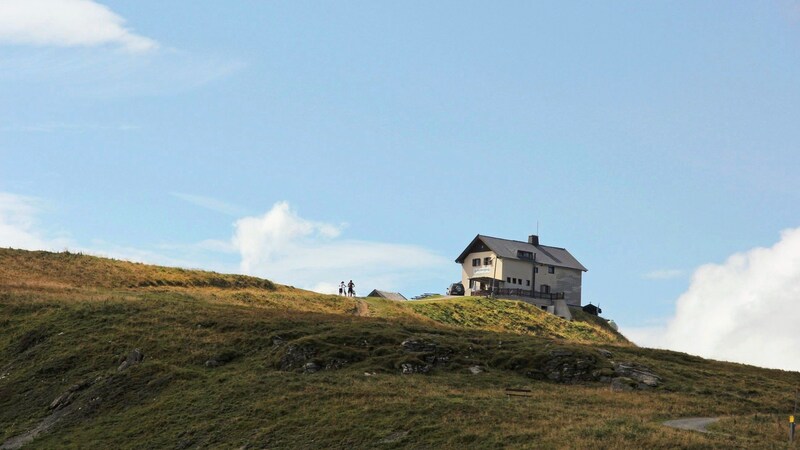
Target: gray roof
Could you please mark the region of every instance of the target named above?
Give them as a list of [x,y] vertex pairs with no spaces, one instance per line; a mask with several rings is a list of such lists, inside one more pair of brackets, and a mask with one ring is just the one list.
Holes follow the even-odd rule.
[[585,267],[564,248],[555,247],[540,245],[536,246],[524,241],[511,240],[481,235],[477,235],[473,240],[456,260],[457,263],[462,263],[473,247],[478,241],[482,242],[500,258],[513,259],[520,259],[518,256],[518,251],[526,251],[536,254],[536,261],[538,264],[569,268],[575,269],[583,271],[589,271]]
[[403,300],[407,300],[403,295],[399,293],[393,292],[382,291],[375,289],[367,297],[379,297],[388,299],[393,300],[397,300],[401,301]]

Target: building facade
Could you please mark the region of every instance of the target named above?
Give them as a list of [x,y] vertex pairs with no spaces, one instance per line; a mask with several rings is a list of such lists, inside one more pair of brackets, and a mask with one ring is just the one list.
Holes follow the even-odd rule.
[[527,242],[477,235],[456,260],[462,267],[462,281],[467,295],[493,295],[497,297],[518,298],[544,307],[554,305],[557,300],[565,300],[568,306],[581,306],[581,292],[582,274],[588,270],[564,248],[540,245],[538,236],[530,235]]

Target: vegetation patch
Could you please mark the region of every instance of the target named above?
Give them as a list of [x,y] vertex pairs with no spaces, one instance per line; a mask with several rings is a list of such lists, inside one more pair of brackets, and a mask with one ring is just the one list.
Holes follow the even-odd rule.
[[[186,285],[135,287],[145,273],[151,280],[170,279],[153,266],[136,265],[133,279],[125,280],[128,263],[76,255],[0,250],[0,261],[15,260],[17,267],[0,266],[0,378],[0,445],[48,424],[32,441],[31,448],[141,448],[143,441],[151,448],[563,448],[565,441],[573,448],[779,448],[788,436],[778,428],[793,404],[793,388],[800,383],[800,374],[708,360],[674,352],[637,348],[590,317],[567,322],[523,303],[472,298],[406,302],[367,299],[371,317],[356,316],[354,299],[322,295],[285,287]],[[693,416],[731,416],[716,425],[726,434],[695,434],[662,426],[663,420]],[[72,275],[59,275],[58,265],[77,266]],[[506,388],[523,389],[529,396],[508,397]],[[187,280],[207,275],[187,271],[179,275]],[[615,380],[632,390],[614,389]]]

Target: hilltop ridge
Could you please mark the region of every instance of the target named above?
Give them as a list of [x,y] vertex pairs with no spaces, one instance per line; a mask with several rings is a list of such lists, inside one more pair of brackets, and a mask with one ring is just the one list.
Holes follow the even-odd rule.
[[[784,394],[800,383],[800,374],[713,361],[675,352],[636,348],[592,316],[568,322],[523,303],[473,298],[404,302],[323,295],[256,278],[144,265],[84,255],[0,249],[0,447],[15,448],[26,442],[33,448],[158,448],[421,448],[505,447],[580,448],[596,447],[647,448],[699,447],[704,448],[756,447],[785,439],[785,429],[775,429],[775,414],[786,412],[793,400]],[[679,416],[741,416],[735,430],[723,435],[694,435],[661,427],[661,421]],[[506,388],[521,389],[525,398],[507,397]]]
[[364,298],[358,301],[352,298],[329,296],[277,284],[265,279],[243,275],[221,274],[215,272],[151,265],[75,253],[0,249],[0,286],[9,289],[32,289],[55,290],[96,288],[113,289],[158,289],[177,288],[200,297],[214,295],[216,300],[272,308],[282,305],[283,310],[328,312],[334,314],[350,314],[360,305],[368,305],[369,317],[412,320],[462,328],[480,329],[587,342],[609,342],[627,344],[627,340],[603,321],[575,311],[580,320],[568,322],[546,313],[531,305],[516,301],[466,297],[451,299],[399,302],[375,298]]

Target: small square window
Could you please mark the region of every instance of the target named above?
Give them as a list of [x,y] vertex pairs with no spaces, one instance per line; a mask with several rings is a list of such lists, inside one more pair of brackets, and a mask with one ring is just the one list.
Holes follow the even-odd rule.
[[476,258],[472,259],[472,266],[475,267],[480,266],[481,264],[481,259],[479,258]]
[[534,273],[538,273],[539,271],[538,269],[540,268],[536,267],[534,269]]
[[530,280],[526,280],[526,286],[530,286],[531,285],[531,281]]
[[553,266],[548,266],[548,273],[553,274],[555,273],[555,267]]
[[486,266],[491,266],[492,264],[492,258],[490,257],[485,257],[483,260],[483,264]]
[[511,277],[507,277],[507,282],[510,283],[511,283]]

